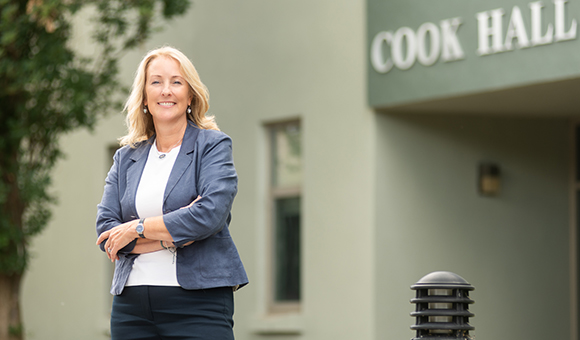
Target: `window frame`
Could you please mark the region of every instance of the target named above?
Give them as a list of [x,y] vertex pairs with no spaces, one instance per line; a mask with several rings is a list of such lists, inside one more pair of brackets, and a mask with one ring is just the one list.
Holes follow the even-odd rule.
[[[276,254],[276,217],[276,202],[281,199],[290,198],[298,198],[302,200],[302,187],[303,179],[301,179],[300,184],[284,186],[276,186],[274,182],[274,171],[273,169],[276,155],[274,150],[273,133],[276,129],[284,126],[297,125],[300,130],[301,137],[300,140],[301,149],[300,156],[302,161],[303,154],[302,123],[300,119],[292,119],[273,123],[269,123],[264,125],[267,138],[267,160],[266,164],[267,170],[266,183],[267,197],[267,233],[266,237],[267,243],[267,290],[267,310],[269,314],[279,314],[300,312],[301,308],[303,287],[302,282],[303,265],[302,247],[299,248],[300,264],[299,266],[300,276],[299,288],[300,296],[298,300],[285,301],[276,300],[276,272],[276,267],[277,263]],[[303,210],[301,202],[300,211],[300,222],[299,227],[302,231],[302,214]],[[303,245],[301,233],[300,234],[300,246]]]

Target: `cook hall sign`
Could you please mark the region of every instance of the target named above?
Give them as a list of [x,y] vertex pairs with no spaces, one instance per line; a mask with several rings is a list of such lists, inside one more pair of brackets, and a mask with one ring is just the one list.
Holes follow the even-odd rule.
[[[517,49],[525,49],[577,39],[577,20],[573,18],[566,20],[566,13],[568,0],[552,0],[550,5],[553,9],[554,16],[547,24],[542,22],[546,5],[541,1],[530,2],[526,9],[516,5],[510,9],[499,8],[480,12],[475,14],[477,29],[477,56],[484,56],[507,52]],[[370,53],[371,65],[376,72],[384,74],[390,72],[394,67],[403,70],[408,70],[417,62],[424,66],[433,66],[438,60],[449,62],[465,59],[465,53],[457,32],[464,23],[462,16],[448,19],[442,20],[437,24],[430,22],[423,23],[415,30],[409,27],[401,27],[393,31],[382,31],[373,36],[370,47]],[[504,32],[504,18],[509,18],[507,28]],[[526,25],[525,17],[530,24]]]

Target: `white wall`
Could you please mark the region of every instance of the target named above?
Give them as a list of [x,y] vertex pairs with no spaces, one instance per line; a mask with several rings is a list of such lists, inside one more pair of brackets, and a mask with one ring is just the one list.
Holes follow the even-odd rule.
[[[481,339],[570,339],[569,216],[569,196],[570,157],[569,124],[566,119],[439,116],[422,116],[416,115],[394,116],[380,114],[378,118],[377,177],[377,236],[376,240],[377,306],[377,334],[383,334],[385,339],[403,339],[416,336],[409,328],[416,320],[408,315],[415,307],[408,302],[416,293],[408,288],[424,275],[437,270],[448,270],[461,275],[476,288],[470,295],[476,302],[470,309],[476,316],[469,321],[476,328],[472,334]],[[502,172],[502,192],[498,198],[480,197],[476,189],[477,163],[486,160],[498,162]]]

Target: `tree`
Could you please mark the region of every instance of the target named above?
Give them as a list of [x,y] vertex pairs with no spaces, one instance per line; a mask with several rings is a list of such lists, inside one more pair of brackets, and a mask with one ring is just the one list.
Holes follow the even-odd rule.
[[[118,61],[125,52],[144,42],[159,26],[160,20],[183,14],[189,6],[189,0],[0,0],[0,340],[25,339],[20,313],[19,295],[21,280],[29,262],[28,246],[31,239],[45,228],[51,216],[50,205],[55,201],[48,191],[53,167],[62,154],[58,145],[59,136],[72,130],[85,127],[91,129],[100,115],[112,109],[119,109],[120,100],[110,101],[122,86],[117,79]],[[95,54],[92,58],[82,57],[71,48],[71,20],[82,8],[92,15],[92,21],[85,23],[91,26]]]

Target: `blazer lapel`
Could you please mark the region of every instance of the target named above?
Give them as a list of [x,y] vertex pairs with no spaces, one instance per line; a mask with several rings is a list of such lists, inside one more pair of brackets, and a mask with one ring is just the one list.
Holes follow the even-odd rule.
[[195,143],[200,130],[193,123],[188,121],[188,123],[180,150],[175,162],[166,186],[163,203],[165,208],[165,203],[169,195],[185,172],[191,164],[193,160],[193,152],[195,148]]
[[135,202],[138,185],[146,163],[148,156],[154,137],[151,137],[148,141],[144,142],[144,145],[140,146],[134,151],[130,157],[131,162],[128,166],[126,174],[126,184],[127,182],[126,192],[128,195],[128,203],[129,207],[133,210],[133,214],[130,218],[138,218],[137,214]]

